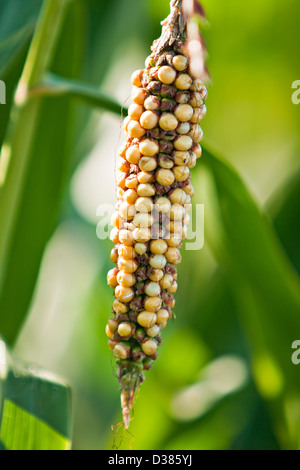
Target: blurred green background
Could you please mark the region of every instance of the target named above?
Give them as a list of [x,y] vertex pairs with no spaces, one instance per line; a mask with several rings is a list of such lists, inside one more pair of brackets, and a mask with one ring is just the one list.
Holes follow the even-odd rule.
[[[114,445],[136,449],[299,449],[300,395],[300,367],[291,362],[292,342],[300,338],[300,250],[299,246],[300,226],[300,106],[292,104],[292,82],[300,78],[300,31],[299,26],[300,4],[295,0],[255,0],[251,2],[202,0],[209,21],[202,27],[209,53],[207,62],[211,77],[207,103],[208,113],[203,123],[206,151],[193,172],[196,203],[205,203],[205,246],[197,252],[183,250],[183,261],[179,269],[179,287],[175,312],[177,317],[164,332],[159,357],[140,390],[129,432],[110,430],[121,420],[119,393],[105,334],[105,325],[111,310],[112,292],[106,285],[106,272],[112,265],[109,259],[111,243],[96,238],[97,206],[115,201],[114,164],[122,133],[120,116],[94,107],[68,96],[40,97],[26,153],[29,157],[22,174],[18,203],[12,209],[13,198],[0,192],[1,211],[10,222],[10,236],[0,286],[0,332],[21,358],[39,364],[66,379],[73,388],[74,422],[73,449],[109,449]],[[168,15],[169,0],[72,0],[68,5],[49,70],[68,79],[74,79],[100,89],[126,106],[131,92],[130,78],[132,71],[143,66],[153,40],[160,35],[160,21]],[[0,0],[0,77],[7,85],[7,104],[0,107],[0,146],[7,130],[13,95],[24,65],[34,26],[42,4],[41,0]],[[22,138],[15,154],[22,154]],[[19,117],[13,112],[10,121],[16,121]],[[13,195],[16,186],[8,179]],[[6,218],[0,216],[2,232]],[[17,329],[26,315],[21,332]]]

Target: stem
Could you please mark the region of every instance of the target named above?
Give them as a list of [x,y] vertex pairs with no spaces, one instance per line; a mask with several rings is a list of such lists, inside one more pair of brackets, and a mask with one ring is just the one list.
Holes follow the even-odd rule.
[[[0,228],[0,296],[2,288],[3,279],[5,275],[7,258],[11,248],[10,244],[13,237],[15,223],[17,219],[31,155],[31,147],[38,117],[41,101],[39,97],[26,101],[27,90],[39,82],[48,68],[50,66],[60,32],[66,8],[70,0],[45,0],[41,12],[19,84],[16,92],[15,103],[12,110],[11,119],[0,157]],[[24,319],[12,319],[13,312],[1,312],[0,321],[0,331],[10,343],[15,339]],[[8,323],[13,323],[13,328],[8,331]]]
[[121,114],[126,115],[127,113],[127,109],[123,107],[120,103],[113,99],[97,88],[81,82],[64,78],[50,73],[47,73],[42,81],[33,87],[28,92],[28,98],[31,98],[41,96],[53,96],[57,97],[62,96],[66,96],[78,99],[93,107],[101,108],[119,115]]

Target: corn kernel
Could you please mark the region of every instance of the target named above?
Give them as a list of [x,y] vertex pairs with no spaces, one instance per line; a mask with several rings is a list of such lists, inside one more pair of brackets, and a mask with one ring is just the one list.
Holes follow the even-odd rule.
[[161,269],[156,269],[152,268],[148,270],[147,274],[150,280],[154,282],[159,282],[162,278],[164,274],[164,271]]
[[131,288],[127,287],[125,287],[118,285],[115,290],[115,295],[117,299],[118,300],[122,302],[126,303],[130,302],[133,298],[134,296],[134,292]]
[[139,167],[141,170],[146,172],[150,172],[156,169],[157,165],[157,161],[155,158],[151,157],[142,157],[139,162]]
[[110,233],[110,240],[114,242],[113,243],[117,244],[118,242],[119,244],[119,231],[117,227],[116,227],[112,229]]
[[143,105],[144,102],[147,95],[147,94],[146,90],[138,88],[134,88],[131,95],[132,99],[136,104]]
[[130,246],[134,244],[134,240],[133,237],[132,232],[126,229],[121,229],[119,233],[119,240],[122,244]]
[[138,147],[134,146],[130,146],[126,151],[126,159],[129,163],[133,164],[137,164],[139,161],[141,157],[141,154]]
[[171,286],[167,289],[170,294],[175,294],[177,292],[178,286],[177,282],[175,281],[174,281]]
[[118,268],[122,271],[126,273],[133,273],[137,270],[138,266],[138,263],[133,259],[128,259],[120,258],[119,256],[118,263]]
[[142,228],[149,227],[153,224],[154,221],[153,216],[147,213],[144,213],[138,212],[135,216],[133,220],[134,225],[138,227],[144,227]]
[[155,354],[157,350],[157,343],[152,339],[145,339],[141,346],[143,351],[146,355],[151,356]]
[[133,232],[133,236],[136,241],[140,243],[144,243],[150,240],[151,236],[151,231],[149,228],[145,228],[141,227],[143,228],[136,228]]
[[152,201],[153,200],[148,197],[140,197],[136,200],[135,205],[135,207],[138,212],[150,212],[152,211],[154,206]]
[[110,270],[107,275],[107,283],[112,287],[116,287],[118,284],[117,278],[118,272],[119,271],[115,268],[114,268]]
[[191,77],[187,74],[186,74],[182,73],[184,74],[179,74],[175,82],[175,86],[180,90],[187,90],[191,87],[192,83],[192,81]]
[[158,325],[154,325],[153,327],[146,329],[146,332],[147,336],[151,337],[155,337],[159,335],[160,331],[160,327]]
[[160,255],[164,254],[167,251],[168,247],[168,246],[165,240],[159,239],[155,240],[152,240],[150,244],[150,249],[152,253]]
[[191,126],[189,122],[180,122],[177,127],[176,129],[177,133],[181,135],[185,135],[189,133],[191,128]]
[[171,203],[167,197],[160,197],[156,200],[155,204],[155,208],[158,212],[163,213],[168,213],[171,207]]
[[188,104],[179,104],[175,110],[175,115],[178,120],[182,122],[190,121],[193,116],[193,107]]
[[160,81],[164,84],[169,85],[173,83],[176,77],[176,72],[172,67],[168,66],[163,66],[159,68],[158,73],[158,77]]
[[166,289],[170,288],[174,281],[172,276],[169,274],[165,274],[163,278],[161,279],[160,284],[160,285],[162,289]]
[[132,73],[131,77],[131,81],[133,85],[137,87],[142,87],[141,78],[144,72],[144,70],[136,70],[136,71]]
[[185,215],[185,211],[182,205],[178,204],[173,204],[170,211],[170,216],[171,220],[182,220],[183,216]]
[[119,207],[119,213],[122,218],[126,220],[131,220],[133,219],[136,212],[134,205],[131,205],[126,202],[123,202]]
[[138,189],[137,187],[137,192],[139,196],[145,197],[149,197],[154,195],[155,194],[155,190],[153,186],[150,184],[139,184]]
[[167,262],[167,260],[165,256],[163,255],[152,254],[150,258],[149,264],[154,268],[157,269],[163,269],[165,266]]
[[123,258],[130,259],[131,259],[135,258],[136,254],[135,250],[132,246],[124,245],[121,244],[118,248],[118,255]]
[[113,309],[116,314],[123,314],[127,313],[128,309],[128,306],[124,303],[118,300],[115,300],[113,303]]
[[135,250],[137,254],[141,256],[142,255],[144,255],[147,251],[147,245],[146,245],[143,243],[136,243],[135,246]]
[[118,331],[119,335],[123,337],[127,337],[131,335],[132,333],[132,326],[130,323],[126,322],[121,322],[118,327]]
[[155,178],[156,176],[156,181],[160,184],[164,186],[168,186],[172,185],[175,179],[174,173],[170,170],[161,168],[156,172]]
[[192,149],[193,153],[195,153],[195,154],[197,158],[197,159],[201,157],[202,155],[202,149],[200,145],[199,144],[195,144]]
[[186,200],[186,196],[185,192],[181,189],[179,188],[177,188],[173,190],[168,194],[168,196],[173,205],[174,204],[181,204],[181,205],[185,204]]
[[127,130],[130,136],[134,138],[141,138],[144,134],[145,136],[146,131],[140,124],[138,121],[132,120],[131,120],[127,127]]
[[118,327],[118,323],[116,319],[114,318],[109,318],[108,322],[108,326],[111,332],[115,333],[117,331]]
[[191,149],[193,145],[193,141],[191,137],[186,135],[181,135],[181,136],[177,138],[174,142],[174,146],[176,150],[185,151],[189,150]]
[[151,312],[155,312],[160,309],[162,303],[162,299],[160,297],[156,296],[154,297],[147,297],[144,302],[144,306],[147,311]]
[[163,113],[160,118],[159,121],[159,126],[164,130],[170,131],[175,130],[178,125],[178,121],[176,117],[171,113]]
[[146,99],[144,103],[144,107],[146,110],[153,111],[159,110],[160,106],[160,98],[152,95]]
[[136,284],[136,279],[134,275],[129,273],[125,273],[121,271],[120,270],[117,276],[117,282],[122,286],[127,287],[131,287]]
[[141,117],[143,113],[143,106],[135,103],[133,103],[129,106],[128,110],[128,114],[132,120],[134,120],[138,121]]
[[172,263],[170,264],[176,264],[174,265],[180,264],[181,260],[181,255],[179,249],[175,247],[169,247],[165,255],[168,262]]
[[149,130],[154,128],[157,126],[158,122],[159,119],[157,114],[155,112],[148,110],[149,111],[145,111],[140,117],[140,123],[143,128]]
[[144,184],[149,184],[153,182],[154,182],[155,179],[153,173],[146,172],[144,171],[140,171],[138,175],[138,179],[139,183]]
[[149,328],[155,325],[156,321],[156,314],[152,312],[147,311],[143,311],[138,315],[137,320],[138,324],[143,327],[145,328]]
[[182,239],[180,234],[176,233],[171,233],[168,239],[167,240],[168,245],[172,247],[179,247],[181,245]]
[[125,348],[122,344],[116,344],[113,351],[116,358],[121,359],[126,359],[128,358],[130,354],[130,350],[129,348]]
[[188,179],[190,175],[190,171],[188,167],[186,166],[175,166],[173,169],[173,171],[176,181],[182,182],[187,180]]
[[176,55],[178,56],[174,56],[172,61],[174,66],[177,71],[181,72],[185,70],[186,69],[188,65],[188,58],[182,55]]
[[202,140],[203,134],[203,132],[201,128],[198,124],[193,124],[191,127],[191,129],[188,135],[192,138],[195,143],[199,143],[200,140]]
[[145,287],[145,294],[149,296],[150,297],[156,297],[160,295],[161,290],[159,284],[155,282],[149,282]]
[[169,317],[169,312],[165,309],[160,309],[157,313],[156,315],[157,317],[156,321],[158,325],[164,324],[164,323],[168,321]]

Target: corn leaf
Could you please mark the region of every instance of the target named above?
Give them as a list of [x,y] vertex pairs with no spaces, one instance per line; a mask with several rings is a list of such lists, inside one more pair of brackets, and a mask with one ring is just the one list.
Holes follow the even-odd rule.
[[32,365],[25,365],[11,355],[2,339],[0,339],[0,448],[8,450],[68,450],[71,446],[71,394],[69,386],[49,372],[40,369]]

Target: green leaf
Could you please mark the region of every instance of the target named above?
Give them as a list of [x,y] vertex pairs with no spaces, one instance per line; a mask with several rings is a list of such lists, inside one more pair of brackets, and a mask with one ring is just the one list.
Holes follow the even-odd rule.
[[[206,233],[208,241],[217,258],[227,269],[226,278],[236,299],[239,317],[249,341],[253,356],[253,369],[260,392],[267,400],[282,400],[280,407],[275,409],[278,423],[282,418],[283,410],[291,401],[295,410],[299,410],[300,402],[296,399],[300,385],[300,379],[291,360],[291,345],[300,326],[300,284],[299,279],[285,252],[269,219],[260,209],[236,171],[225,161],[205,150],[203,162],[209,173],[209,183],[214,189],[207,193],[217,195],[212,206],[209,199],[205,200],[206,211],[208,215],[206,225],[212,220],[216,218],[222,229],[210,234],[209,226]],[[297,433],[291,431],[290,441],[298,442]],[[287,414],[284,421],[288,421]]]
[[11,450],[69,450],[71,446],[71,394],[69,386],[52,374],[31,365],[25,365],[11,355],[7,349],[5,343],[0,338],[0,448]]
[[[55,227],[66,178],[70,157],[70,134],[66,131],[72,117],[70,104],[62,99],[58,102],[34,98],[15,110],[15,115],[2,150],[2,161],[5,165],[5,158],[7,151],[10,156],[8,171],[4,186],[0,190],[0,223],[3,228],[0,234],[0,332],[11,345],[15,340],[26,316],[39,269],[41,259],[44,248]],[[22,79],[25,84],[33,85],[40,80],[39,74],[44,72],[48,66],[42,45],[46,48],[49,62],[57,39],[52,36],[50,48],[49,35],[59,35],[59,24],[69,0],[56,0],[46,4],[35,36],[40,40],[36,48],[34,39]],[[76,49],[79,34],[76,40],[69,33],[53,64],[67,74],[72,74],[79,61]],[[73,2],[65,29],[66,33],[77,25],[77,2]],[[54,20],[56,27],[52,28]]]
[[[9,2],[5,0],[0,0],[0,9],[1,13],[0,20],[0,79],[5,79],[8,70],[16,57],[27,43],[30,37],[33,32],[36,20],[42,4],[42,0],[19,0],[10,0]],[[22,11],[22,15],[20,15],[20,11]]]

